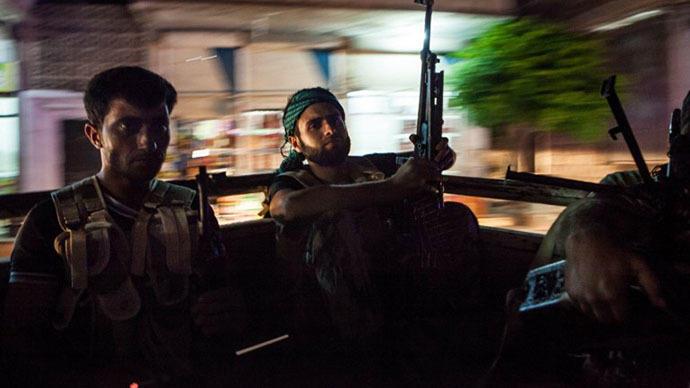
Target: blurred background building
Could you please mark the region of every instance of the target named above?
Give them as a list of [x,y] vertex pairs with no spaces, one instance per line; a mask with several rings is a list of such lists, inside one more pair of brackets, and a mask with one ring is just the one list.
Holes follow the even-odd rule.
[[[3,193],[50,190],[97,171],[100,157],[81,133],[86,116],[81,101],[87,80],[97,72],[120,64],[145,66],[169,79],[178,90],[179,102],[172,114],[173,138],[161,178],[193,177],[199,165],[231,175],[273,171],[280,164],[282,139],[281,110],[290,95],[302,87],[321,86],[330,88],[344,103],[354,154],[411,150],[407,137],[415,128],[424,12],[411,0],[322,0],[170,1],[164,0],[92,1],[0,0],[0,189]],[[577,33],[600,36],[607,44],[607,72],[625,74],[626,109],[649,165],[664,162],[668,119],[672,108],[679,106],[690,85],[690,54],[684,49],[690,42],[689,8],[686,1],[618,0],[600,1],[512,0],[435,1],[430,48],[441,57],[440,69],[449,69],[457,59],[445,54],[457,51],[494,22],[529,15],[562,22]],[[623,143],[606,140],[583,144],[558,134],[544,133],[534,136],[534,171],[595,182],[608,172],[635,167]],[[471,125],[461,107],[444,110],[444,131],[460,158],[450,174],[500,178],[511,159],[509,150],[492,145],[490,130]],[[560,208],[540,205],[519,205],[469,198],[455,198],[469,203],[484,224],[545,232]],[[225,222],[256,217],[262,193],[219,199],[219,210]]]

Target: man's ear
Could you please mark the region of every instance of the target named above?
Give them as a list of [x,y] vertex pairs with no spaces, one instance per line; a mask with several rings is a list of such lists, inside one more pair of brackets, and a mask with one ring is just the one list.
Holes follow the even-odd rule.
[[302,153],[299,140],[297,136],[291,135],[292,136],[288,136],[288,140],[291,146],[296,152],[301,153]]
[[86,123],[84,127],[84,132],[87,137],[93,146],[98,149],[102,148],[102,143],[100,134],[97,128],[93,125],[89,123]]

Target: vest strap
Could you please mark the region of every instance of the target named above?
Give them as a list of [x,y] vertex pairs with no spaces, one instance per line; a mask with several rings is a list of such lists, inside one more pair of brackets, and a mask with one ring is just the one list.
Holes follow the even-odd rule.
[[160,207],[159,212],[163,229],[163,237],[165,242],[166,260],[167,266],[170,271],[174,273],[179,273],[178,270],[180,263],[179,235],[178,226],[171,208],[169,207]]
[[80,184],[75,185],[74,192],[75,190],[75,197],[79,197],[84,208],[83,213],[86,217],[82,218],[85,219],[94,213],[100,211],[105,210],[105,202],[95,176],[90,177],[80,182]]
[[53,327],[57,330],[64,330],[68,326],[72,319],[75,309],[75,307],[81,296],[84,293],[85,289],[76,289],[68,287],[63,287],[58,298],[56,309],[56,314],[53,316],[52,321]]
[[84,226],[85,233],[93,240],[101,242],[97,245],[97,251],[88,255],[88,272],[89,276],[100,274],[106,267],[110,261],[111,251],[111,243],[109,230],[113,228],[113,224],[107,220],[108,217],[105,209],[101,208],[90,215],[89,218],[90,222]]
[[[140,276],[149,275],[156,298],[165,306],[184,301],[189,296],[190,282],[189,276],[192,272],[192,251],[196,245],[196,227],[189,227],[197,212],[190,209],[196,194],[192,189],[155,180],[134,223],[129,240],[108,213],[105,201],[96,177],[92,176],[65,188],[51,193],[60,225],[64,231],[54,239],[55,250],[64,258],[69,285],[62,289],[52,324],[58,329],[64,329],[69,325],[77,305],[88,288],[89,298],[100,306],[103,312],[112,320],[123,320],[133,318],[141,309],[140,297],[130,275]],[[109,282],[101,276],[113,265],[122,267],[123,281]],[[162,246],[161,257],[151,258],[153,246],[150,238],[159,239]],[[160,224],[153,225],[153,219]]]
[[179,259],[177,263],[168,263],[169,270],[174,273],[179,273],[189,275],[192,273],[191,257],[191,241],[189,223],[185,209],[181,206],[175,206],[171,208],[176,220],[179,239]]
[[143,276],[146,268],[146,258],[148,255],[148,229],[150,221],[153,215],[153,212],[147,208],[140,210],[131,232],[132,240],[132,252],[130,270],[131,273],[136,276]]
[[67,260],[71,270],[71,287],[74,289],[86,289],[88,282],[87,249],[86,244],[86,232],[82,229],[75,230],[70,230],[69,235],[68,246],[67,253],[68,251]]
[[171,185],[166,182],[154,180],[152,185],[152,189],[147,196],[144,202],[144,208],[154,210],[160,205],[164,203],[166,194]]
[[64,230],[75,228],[82,224],[82,219],[74,197],[73,186],[70,186],[58,191],[50,193],[52,198],[56,206],[57,217],[61,227]]

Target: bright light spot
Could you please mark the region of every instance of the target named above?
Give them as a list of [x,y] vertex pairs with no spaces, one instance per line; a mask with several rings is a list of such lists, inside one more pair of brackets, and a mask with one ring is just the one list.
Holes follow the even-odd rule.
[[210,154],[210,150],[208,149],[203,149],[201,150],[194,150],[192,153],[192,158],[196,158],[209,156]]
[[253,111],[242,112],[243,115],[250,115],[248,116],[256,115],[263,116],[267,114],[283,113],[281,111],[273,110],[251,110]]
[[139,388],[139,387],[138,383],[134,382],[130,384],[130,388]]
[[19,98],[15,97],[10,97],[6,98],[0,97],[0,115],[17,115],[19,112]]
[[660,9],[656,9],[648,11],[642,12],[627,17],[614,22],[601,25],[592,29],[593,32],[600,32],[612,30],[620,28],[631,25],[637,22],[657,16],[665,13],[665,11]]
[[365,90],[359,90],[346,93],[348,98],[355,97],[375,96],[382,95],[383,93],[379,91],[368,90],[364,89]]
[[381,37],[378,43],[383,47],[391,51],[408,52],[412,52],[419,51],[423,48],[425,37],[424,33],[415,32],[413,33],[402,33],[393,37]]

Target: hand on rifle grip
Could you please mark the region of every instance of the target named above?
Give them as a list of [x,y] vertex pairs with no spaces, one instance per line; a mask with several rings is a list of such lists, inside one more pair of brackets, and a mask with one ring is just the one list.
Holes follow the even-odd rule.
[[390,179],[392,184],[402,193],[407,194],[414,194],[423,191],[429,191],[436,192],[438,183],[442,180],[441,172],[436,164],[429,160],[412,157],[407,160],[396,172]]
[[440,142],[436,145],[436,149],[437,153],[434,159],[437,164],[441,170],[446,170],[453,166],[456,160],[457,155],[453,149],[448,145],[449,141],[447,137],[443,137]]
[[666,303],[662,297],[659,281],[643,257],[638,254],[615,243],[610,237],[591,231],[580,231],[570,235],[566,240],[565,288],[574,304],[582,312],[603,323],[622,323],[627,319],[630,311],[630,285],[639,284],[653,305],[663,308]]
[[[449,141],[447,137],[442,137],[440,142],[435,146],[436,154],[434,160],[441,170],[446,170],[453,166],[456,160],[457,155],[453,149],[448,146]],[[411,134],[408,139],[416,146],[419,141],[420,141],[419,136],[415,134]],[[396,163],[403,164],[398,162],[398,159],[396,159]]]

